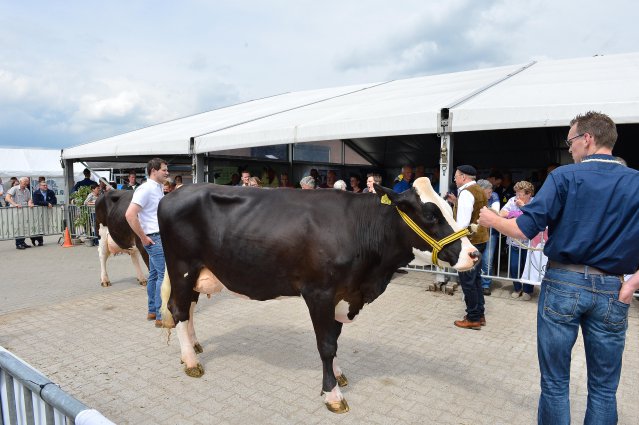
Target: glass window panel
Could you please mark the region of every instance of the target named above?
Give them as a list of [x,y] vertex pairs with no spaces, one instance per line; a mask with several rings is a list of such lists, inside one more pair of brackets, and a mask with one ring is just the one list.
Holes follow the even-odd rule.
[[358,154],[348,146],[345,146],[345,164],[358,165],[371,165],[371,163],[364,158]]
[[325,141],[306,143],[295,143],[293,147],[293,157],[295,161],[300,161],[320,163],[334,163],[341,164],[342,160],[342,142],[339,140],[328,140],[330,141]]
[[234,149],[217,151],[210,153],[214,156],[222,156],[243,157],[259,159],[281,160],[284,161],[288,161],[288,145],[284,144],[285,145],[274,145],[246,148]]

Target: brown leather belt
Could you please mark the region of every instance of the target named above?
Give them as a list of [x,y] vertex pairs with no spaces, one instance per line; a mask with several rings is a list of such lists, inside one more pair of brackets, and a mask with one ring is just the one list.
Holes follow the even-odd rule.
[[552,268],[560,269],[584,274],[599,275],[612,275],[595,267],[583,265],[569,264],[561,263],[556,261],[550,260],[547,267]]

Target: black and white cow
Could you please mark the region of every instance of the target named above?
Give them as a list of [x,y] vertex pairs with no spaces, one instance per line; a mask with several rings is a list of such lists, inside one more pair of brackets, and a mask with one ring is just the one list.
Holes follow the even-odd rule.
[[101,286],[106,287],[111,285],[107,272],[106,265],[107,259],[111,254],[128,253],[136,270],[137,279],[140,285],[146,285],[147,281],[140,264],[140,254],[148,269],[149,262],[148,255],[140,240],[131,228],[125,217],[125,213],[131,201],[134,191],[112,190],[99,197],[95,205],[96,217],[96,231],[100,236],[98,251],[101,269]]
[[[353,321],[363,307],[383,293],[396,270],[415,259],[430,265],[434,245],[443,245],[436,248],[438,263],[462,271],[470,269],[481,257],[453,219],[450,207],[432,188],[427,177],[415,180],[413,189],[400,194],[376,185],[377,194],[357,194],[335,190],[303,190],[246,188],[212,185],[192,185],[170,193],[160,202],[158,216],[167,269],[162,287],[163,316],[165,328],[176,324],[185,371],[190,376],[201,376],[204,372],[195,355],[201,350],[192,325],[194,307],[200,293],[213,294],[225,288],[254,300],[268,300],[286,296],[301,296],[308,306],[323,367],[322,389],[327,407],[335,413],[349,411],[339,387],[348,383],[336,363],[337,341],[344,323]],[[433,243],[425,242],[429,237],[434,239]]]

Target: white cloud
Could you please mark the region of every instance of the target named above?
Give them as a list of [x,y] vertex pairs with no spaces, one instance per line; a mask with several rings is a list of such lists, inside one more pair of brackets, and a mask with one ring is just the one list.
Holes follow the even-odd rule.
[[584,0],[578,3],[547,0],[511,0],[428,2],[421,0],[349,2],[334,0],[315,2],[310,0],[261,2],[248,0],[233,2],[187,0],[178,3],[150,1],[90,3],[74,0],[60,3],[26,0],[0,4],[0,143],[66,146],[105,137],[164,121],[259,97],[290,91],[377,81],[517,63],[543,58],[561,58],[636,51],[639,30],[634,22],[639,6],[631,0],[621,0],[614,5],[593,0]]

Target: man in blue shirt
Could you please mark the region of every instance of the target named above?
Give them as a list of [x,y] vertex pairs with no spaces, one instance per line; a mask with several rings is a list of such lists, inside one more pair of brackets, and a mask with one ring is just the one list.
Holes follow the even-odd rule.
[[412,186],[412,166],[408,165],[403,165],[401,174],[395,179],[393,189],[397,193],[401,193],[411,188]]
[[75,183],[71,192],[73,193],[77,191],[81,187],[86,186],[90,186],[93,184],[97,185],[98,183],[90,178],[91,174],[91,171],[87,168],[86,167],[83,171],[84,179],[79,181]]
[[636,192],[639,185],[639,171],[621,165],[611,153],[617,137],[616,124],[605,114],[590,112],[572,119],[566,142],[575,163],[557,168],[548,177],[534,200],[522,209],[523,214],[513,221],[502,218],[485,208],[481,211],[479,223],[516,238],[531,238],[548,226],[549,238],[543,251],[550,261],[543,280],[538,304],[537,327],[538,358],[541,375],[541,391],[538,410],[538,424],[570,424],[569,388],[571,353],[581,325],[587,365],[589,394],[584,424],[617,424],[616,393],[619,381],[627,326],[628,309],[635,289],[639,288],[639,274],[624,283],[621,275],[637,273],[639,266],[639,197]]
[[[57,204],[57,199],[54,191],[48,188],[46,180],[39,182],[39,189],[33,192],[32,198],[33,204],[37,206],[41,206],[51,208]],[[32,246],[36,246],[36,242],[39,246],[43,246],[43,236],[38,236],[34,237],[31,237]]]

